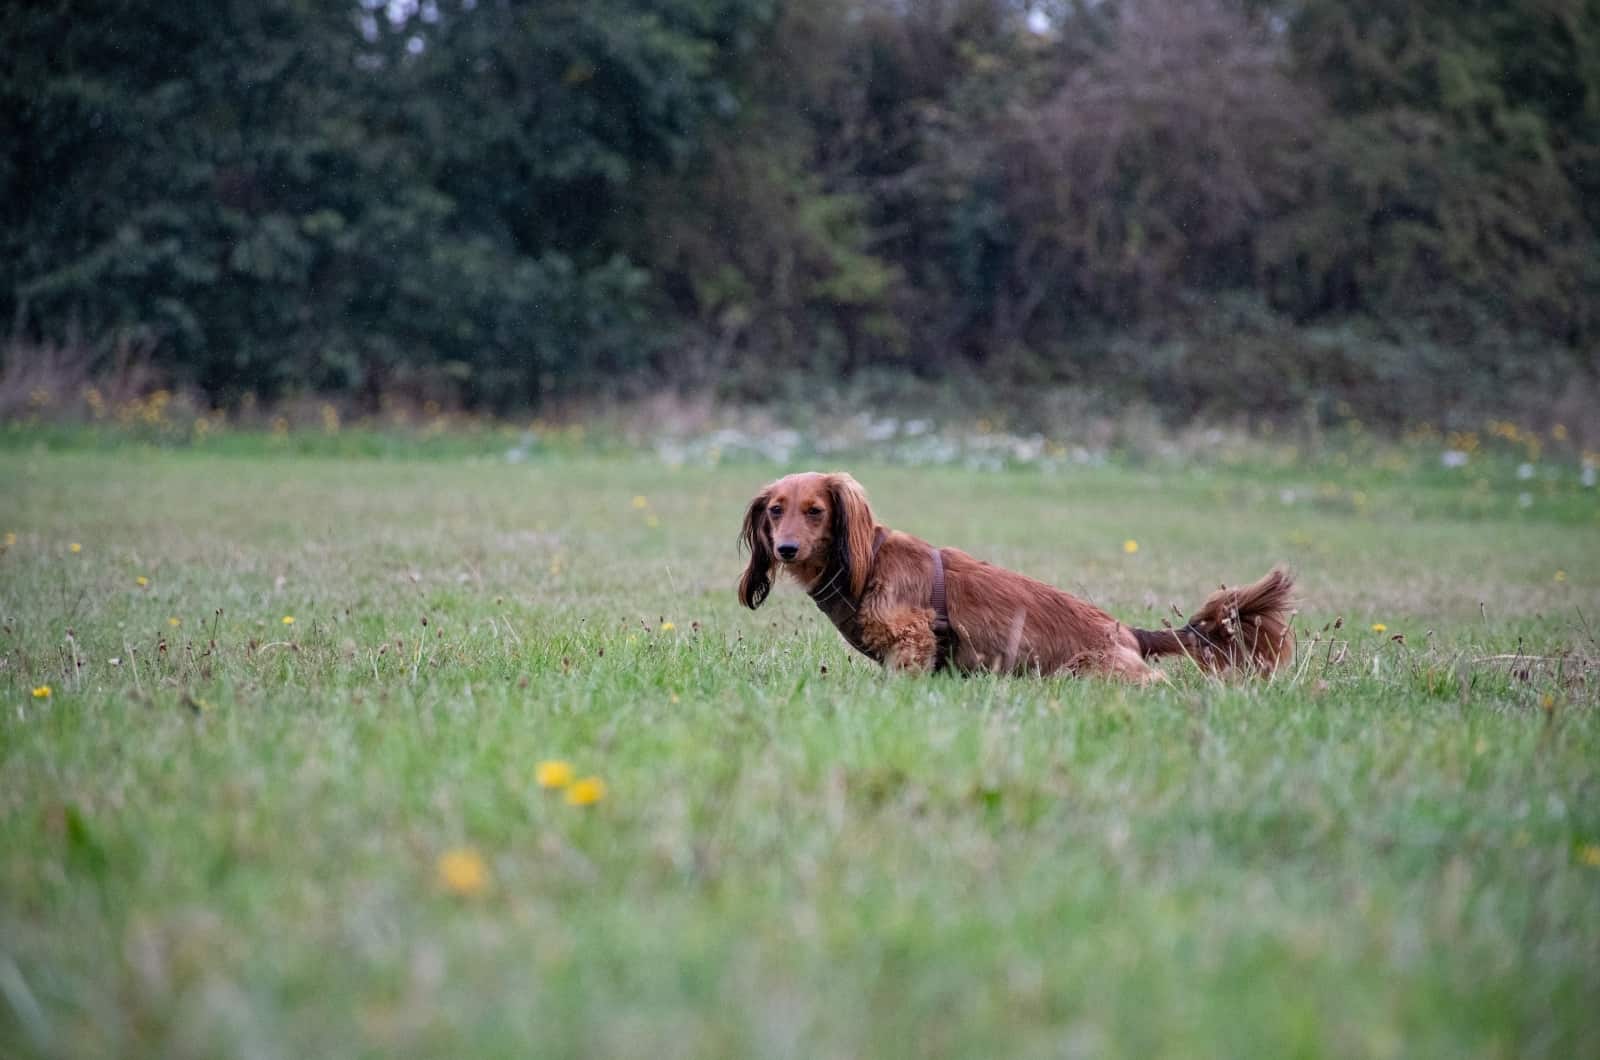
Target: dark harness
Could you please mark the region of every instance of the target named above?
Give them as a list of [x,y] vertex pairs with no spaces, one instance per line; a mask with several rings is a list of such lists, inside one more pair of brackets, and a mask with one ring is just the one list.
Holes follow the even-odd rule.
[[[859,611],[861,601],[849,595],[850,574],[844,550],[839,550],[836,558],[818,579],[817,587],[806,591],[813,601],[854,649],[876,662],[883,662],[881,654],[870,649],[863,641]],[[948,615],[944,562],[940,549],[930,548],[932,567],[932,583],[928,605],[935,615],[932,627],[937,640],[935,672],[944,669],[954,654],[957,642]],[[875,536],[871,555],[873,564],[887,533],[880,527]]]

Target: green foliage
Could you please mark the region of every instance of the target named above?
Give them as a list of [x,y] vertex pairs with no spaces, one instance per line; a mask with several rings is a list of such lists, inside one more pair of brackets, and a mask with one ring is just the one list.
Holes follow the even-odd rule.
[[1333,116],[1307,160],[1307,197],[1318,209],[1285,217],[1270,236],[1266,262],[1274,294],[1296,315],[1361,308],[1431,322],[1446,341],[1469,342],[1486,328],[1521,329],[1577,344],[1591,343],[1600,332],[1600,231],[1596,223],[1594,159],[1600,147],[1600,5],[1587,0],[1556,3],[1460,4],[1408,0],[1402,3],[1309,2],[1298,6],[1290,39],[1297,64],[1327,97]]
[[742,20],[715,3],[663,3],[645,11],[616,4],[504,4],[458,7],[399,23],[356,5],[220,4],[203,17],[166,5],[69,5],[20,11],[0,28],[5,51],[21,58],[0,83],[10,153],[4,176],[3,308],[27,331],[104,343],[144,343],[173,371],[217,394],[306,389],[369,391],[412,376],[455,385],[465,398],[497,405],[530,404],[547,395],[583,389],[645,360],[654,348],[644,324],[651,283],[596,226],[617,212],[639,171],[671,165],[686,153],[704,116],[732,105],[713,67]]
[[[1195,3],[828,0],[523,0],[214,5],[203,18],[167,5],[83,1],[24,5],[0,23],[0,46],[17,60],[0,73],[0,309],[22,340],[150,351],[161,368],[221,399],[312,390],[375,397],[396,388],[503,410],[571,396],[633,394],[664,381],[749,396],[818,377],[886,370],[1098,385],[1158,397],[1177,414],[1221,406],[1271,412],[1312,397],[1364,401],[1369,381],[1308,372],[1298,353],[1327,329],[1372,335],[1421,379],[1441,368],[1491,403],[1502,381],[1593,377],[1600,297],[1600,2],[1581,0],[1454,4],[1427,0],[1201,0]],[[1152,368],[1191,335],[1218,336],[1217,365],[1178,375]],[[1292,336],[1282,354],[1244,349],[1261,333]],[[1238,304],[1258,320],[1225,349]]]

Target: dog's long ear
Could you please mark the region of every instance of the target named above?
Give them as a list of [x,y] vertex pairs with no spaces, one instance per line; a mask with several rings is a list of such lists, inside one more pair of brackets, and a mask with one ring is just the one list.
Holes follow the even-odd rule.
[[765,517],[768,500],[767,491],[763,491],[751,501],[740,535],[740,543],[750,551],[750,561],[741,578],[738,593],[740,603],[753,610],[759,607],[770,591],[772,574],[775,561]]
[[875,523],[865,492],[858,482],[847,473],[832,473],[825,478],[833,506],[833,546],[841,555],[849,571],[851,592],[858,600],[864,592],[870,572]]

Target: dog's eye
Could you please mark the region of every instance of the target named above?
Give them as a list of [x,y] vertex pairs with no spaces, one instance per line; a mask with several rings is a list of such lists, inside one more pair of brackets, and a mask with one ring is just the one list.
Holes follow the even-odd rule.
[[806,510],[806,514],[811,517],[816,517],[823,514],[823,509],[817,506],[812,506]]
[[769,514],[775,518],[781,517],[783,513],[781,506],[775,505],[769,508]]

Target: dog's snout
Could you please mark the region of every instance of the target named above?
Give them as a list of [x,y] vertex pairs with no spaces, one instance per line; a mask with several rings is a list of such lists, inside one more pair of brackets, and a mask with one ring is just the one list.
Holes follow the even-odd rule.
[[777,546],[777,551],[780,557],[786,561],[793,560],[799,552],[798,545],[794,543],[782,543]]

